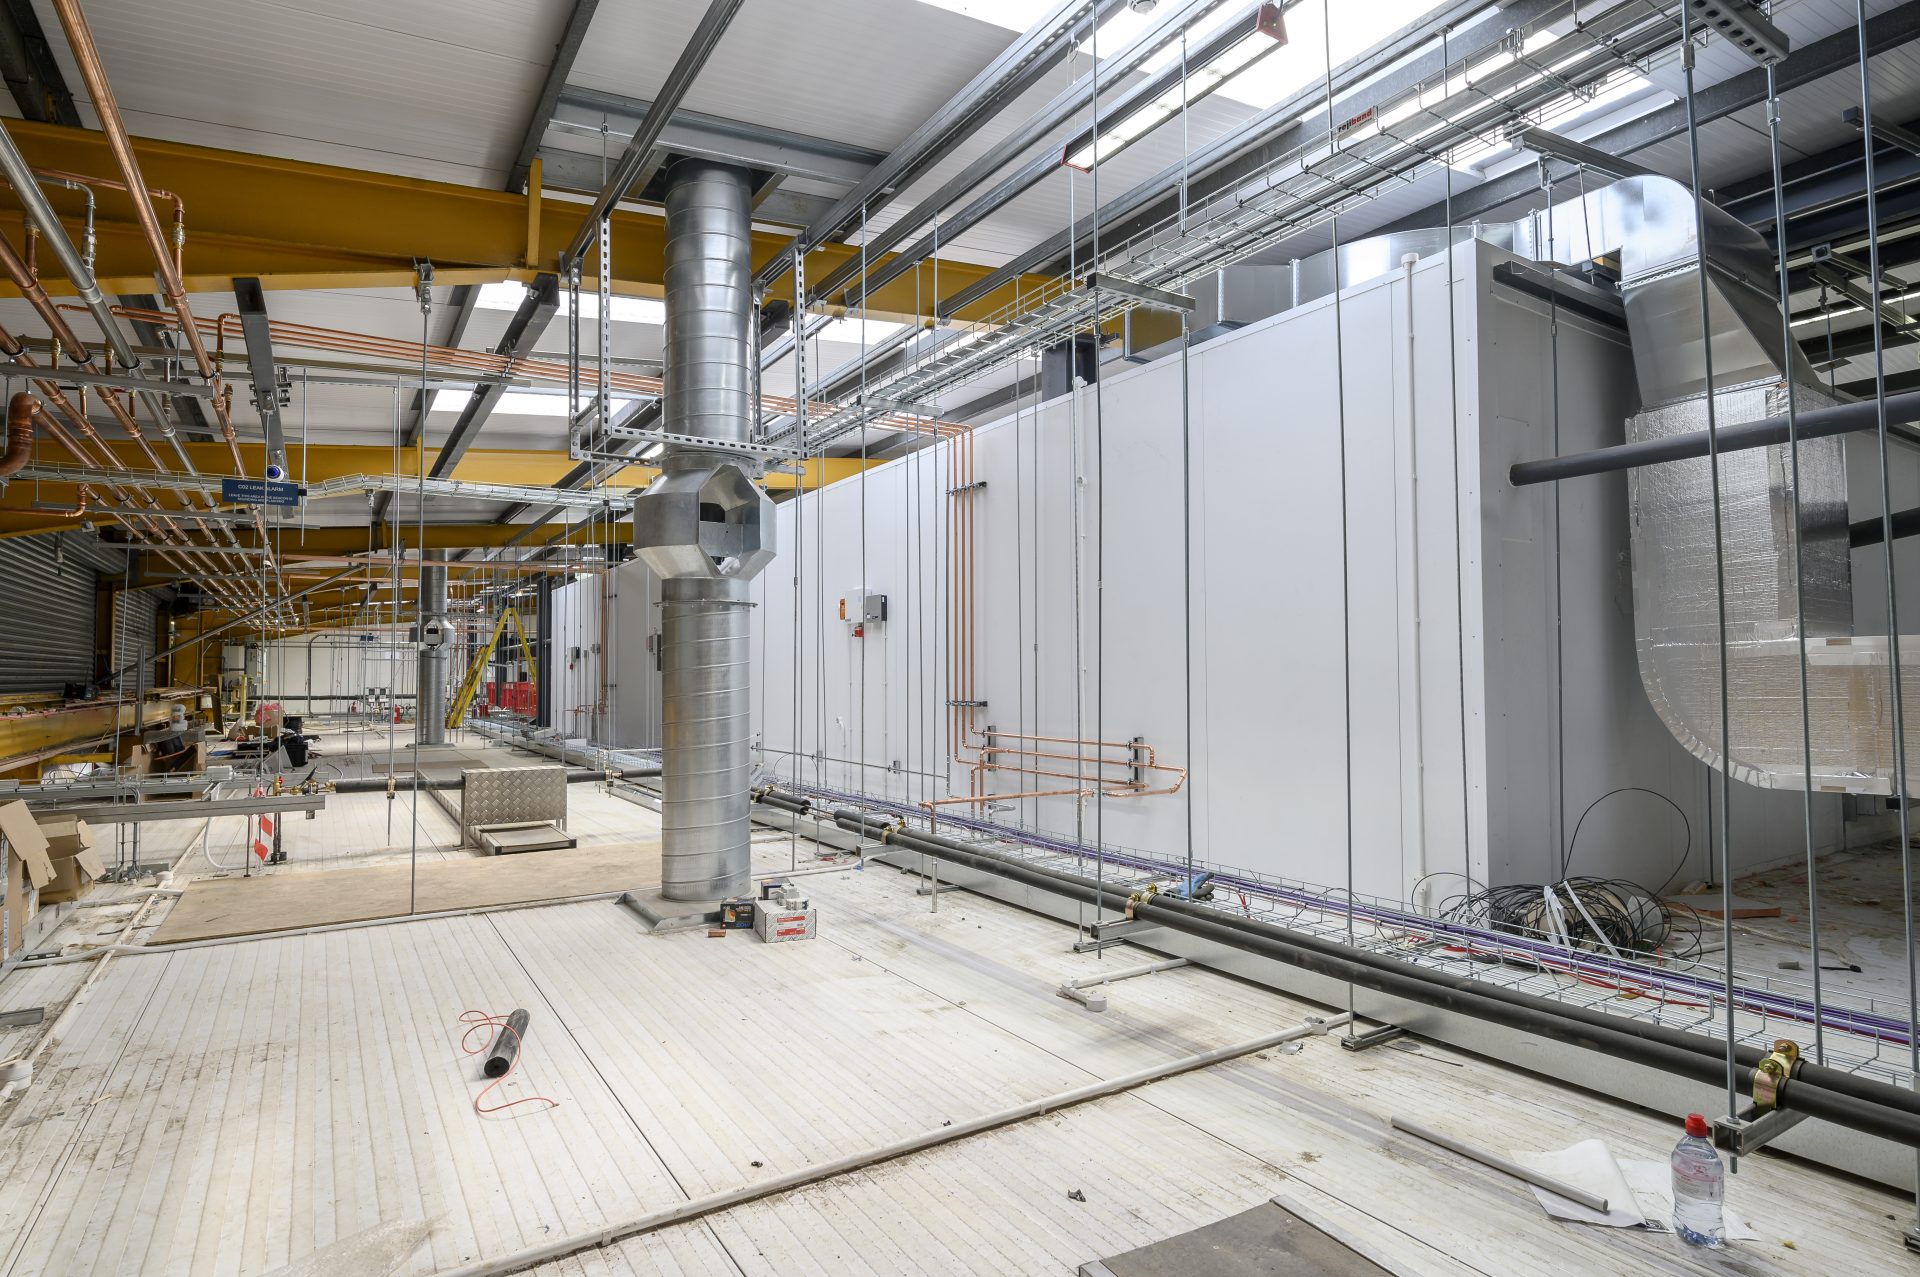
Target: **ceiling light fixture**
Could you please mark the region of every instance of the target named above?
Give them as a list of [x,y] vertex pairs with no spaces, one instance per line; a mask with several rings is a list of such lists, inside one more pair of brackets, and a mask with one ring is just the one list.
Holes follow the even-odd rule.
[[1184,80],[1177,64],[1120,100],[1106,113],[1106,117],[1069,140],[1062,151],[1062,165],[1085,172],[1149,133],[1184,108],[1204,98],[1237,75],[1286,45],[1287,41],[1282,5],[1264,2],[1226,26],[1187,57]]

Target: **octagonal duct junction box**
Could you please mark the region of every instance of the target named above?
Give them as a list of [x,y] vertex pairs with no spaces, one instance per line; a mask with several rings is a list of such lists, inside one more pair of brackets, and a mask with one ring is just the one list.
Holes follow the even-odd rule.
[[661,474],[633,503],[635,552],[657,574],[666,579],[752,579],[775,556],[771,542],[771,501],[736,461],[721,461]]

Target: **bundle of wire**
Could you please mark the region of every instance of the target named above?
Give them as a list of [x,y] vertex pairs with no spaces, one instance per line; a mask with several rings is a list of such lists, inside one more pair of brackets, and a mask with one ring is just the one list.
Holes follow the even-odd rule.
[[1552,884],[1521,884],[1491,888],[1455,896],[1441,903],[1439,914],[1445,920],[1581,950],[1605,953],[1615,957],[1652,953],[1669,961],[1685,961],[1700,956],[1700,926],[1697,914],[1672,908],[1644,888],[1624,880],[1593,877],[1571,877]]
[[[1661,896],[1684,869],[1691,851],[1691,825],[1684,810],[1668,796],[1640,786],[1622,786],[1603,793],[1582,809],[1560,863],[1561,880],[1548,884],[1521,884],[1470,891],[1441,902],[1439,913],[1447,920],[1576,949],[1616,956],[1649,955],[1671,962],[1689,962],[1702,956],[1702,924],[1696,912],[1667,905]],[[1635,794],[1654,798],[1672,810],[1681,821],[1683,836],[1680,852],[1666,879],[1652,891],[1625,879],[1568,875],[1587,817],[1607,799]]]

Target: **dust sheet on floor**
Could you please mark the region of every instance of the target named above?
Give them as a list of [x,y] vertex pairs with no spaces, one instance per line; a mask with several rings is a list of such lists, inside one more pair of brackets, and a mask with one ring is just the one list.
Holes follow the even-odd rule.
[[651,839],[509,856],[421,862],[412,883],[413,867],[400,864],[308,874],[288,873],[200,880],[188,887],[152,940],[164,944],[457,909],[519,903],[655,886],[660,880],[659,841]]

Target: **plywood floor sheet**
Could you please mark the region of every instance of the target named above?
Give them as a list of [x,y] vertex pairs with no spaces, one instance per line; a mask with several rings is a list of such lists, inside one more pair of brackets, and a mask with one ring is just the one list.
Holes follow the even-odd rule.
[[[1112,985],[1100,1015],[1055,996],[1059,981],[1141,962],[1140,952],[1071,953],[1072,929],[955,891],[918,898],[913,877],[874,867],[803,878],[822,913],[817,941],[767,946],[745,933],[655,935],[613,901],[554,905],[114,958],[77,1002],[25,1096],[0,1114],[0,1275],[261,1274],[381,1230],[416,1229],[425,1239],[395,1271],[419,1276],[528,1247],[1289,1025],[1323,1010],[1190,966]],[[1135,1089],[546,1264],[540,1277],[644,1275],[1067,1274],[1088,1260],[1159,1241],[1282,1195],[1408,1274],[1482,1277],[1541,1272],[1647,1277],[1699,1271],[1669,1238],[1551,1222],[1520,1183],[1389,1130],[1386,1118],[1400,1113],[1498,1150],[1557,1148],[1597,1135],[1623,1157],[1663,1157],[1677,1136],[1668,1120],[1443,1048],[1402,1043],[1355,1055],[1322,1036]],[[1910,1201],[1765,1154],[1744,1160],[1729,1197],[1763,1231],[1722,1266],[1756,1276],[1903,1271],[1899,1231]],[[546,1094],[560,1103],[477,1115],[475,1061],[459,1052],[459,1014],[518,1007],[532,1014],[524,1069],[496,1099]],[[61,996],[75,966],[0,978],[0,1005]],[[786,863],[786,846],[761,847],[757,869]],[[361,869],[297,875],[325,886]]]
[[153,942],[160,944],[263,933],[321,925],[553,899],[655,886],[659,880],[659,843],[652,840],[528,853],[516,856],[425,860],[415,869],[404,863],[334,870],[326,873],[269,872],[257,876],[202,879],[189,885],[155,934]]

